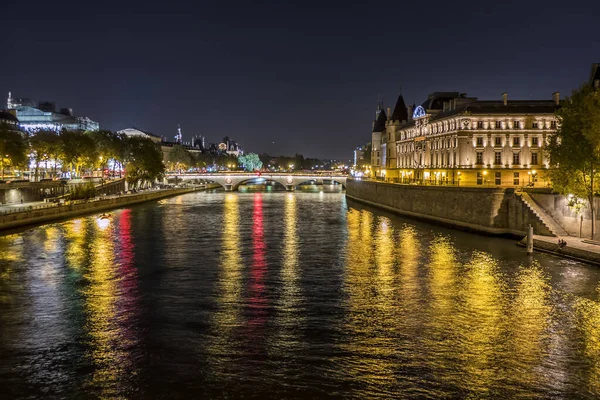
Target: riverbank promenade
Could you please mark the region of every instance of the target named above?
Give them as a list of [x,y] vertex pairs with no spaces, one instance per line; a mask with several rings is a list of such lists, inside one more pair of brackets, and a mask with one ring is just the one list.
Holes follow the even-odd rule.
[[186,193],[209,188],[205,185],[205,187],[173,188],[141,191],[136,193],[98,197],[86,200],[80,200],[72,201],[67,204],[35,202],[12,205],[7,205],[0,207],[0,231],[34,225],[52,222],[63,219],[72,217],[115,209]]
[[[553,254],[559,256],[565,257],[600,266],[600,241],[593,241],[588,239],[569,236],[563,236],[551,237],[538,235],[534,235],[534,250]],[[563,248],[558,245],[559,240],[565,240],[566,244]],[[525,245],[526,237],[518,244]]]

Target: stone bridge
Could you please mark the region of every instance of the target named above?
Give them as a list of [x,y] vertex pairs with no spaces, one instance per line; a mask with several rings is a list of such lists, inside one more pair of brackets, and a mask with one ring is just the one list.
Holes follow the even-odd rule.
[[183,182],[187,181],[200,180],[212,181],[221,185],[227,191],[236,191],[241,184],[251,181],[271,181],[279,183],[289,191],[294,191],[297,186],[304,183],[313,182],[314,184],[333,183],[341,184],[345,189],[347,176],[340,174],[308,174],[286,173],[238,173],[232,172],[228,173],[224,172],[222,173],[185,173],[181,174],[167,173],[166,178],[176,178]]

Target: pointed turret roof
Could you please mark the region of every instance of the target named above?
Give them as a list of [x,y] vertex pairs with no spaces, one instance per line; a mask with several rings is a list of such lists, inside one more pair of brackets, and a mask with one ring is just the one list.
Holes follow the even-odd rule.
[[373,132],[381,132],[385,131],[385,126],[387,119],[386,113],[381,105],[381,104],[379,104],[376,113],[376,118],[374,122],[373,128]]
[[394,110],[392,114],[391,120],[396,121],[407,121],[408,119],[408,113],[406,105],[403,98],[402,94],[400,94],[396,103]]

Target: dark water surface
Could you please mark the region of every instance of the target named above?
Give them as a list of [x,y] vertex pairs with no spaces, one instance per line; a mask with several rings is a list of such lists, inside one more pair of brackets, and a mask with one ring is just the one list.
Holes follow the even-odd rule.
[[342,193],[220,193],[191,194],[114,212],[109,223],[92,215],[0,237],[0,398],[310,398],[595,398],[600,395],[600,303],[598,299],[600,269],[542,254],[528,258],[513,240],[489,238],[450,230],[396,217],[346,201]]

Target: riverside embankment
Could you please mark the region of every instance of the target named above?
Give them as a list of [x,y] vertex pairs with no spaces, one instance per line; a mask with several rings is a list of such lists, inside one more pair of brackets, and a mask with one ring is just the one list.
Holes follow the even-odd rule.
[[0,231],[5,230],[46,223],[67,218],[119,208],[173,196],[192,192],[198,190],[197,188],[180,188],[176,189],[167,189],[107,198],[101,198],[90,201],[35,209],[33,207],[29,210],[18,212],[7,213],[0,216]]
[[526,233],[527,227],[532,224],[535,234],[553,236],[554,234],[550,228],[513,188],[493,188],[407,185],[357,180],[348,180],[346,194],[349,198],[403,215],[434,222],[457,228],[491,235],[508,236],[522,238]]

